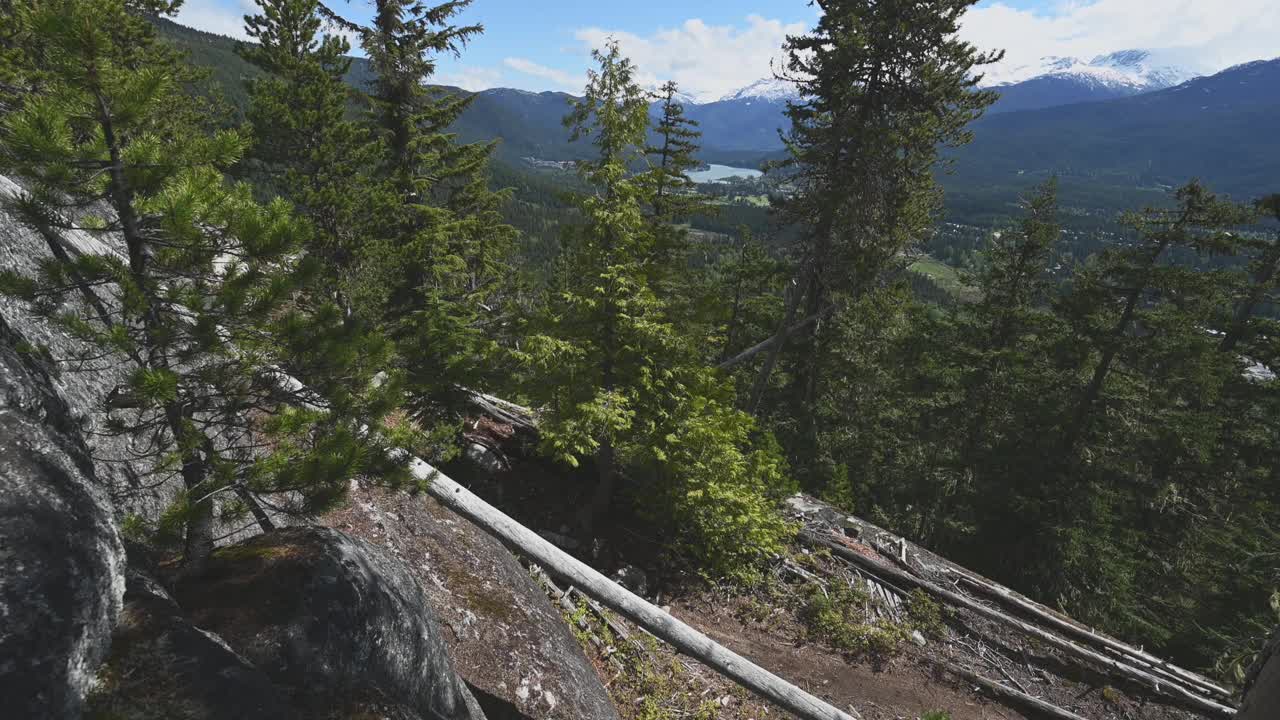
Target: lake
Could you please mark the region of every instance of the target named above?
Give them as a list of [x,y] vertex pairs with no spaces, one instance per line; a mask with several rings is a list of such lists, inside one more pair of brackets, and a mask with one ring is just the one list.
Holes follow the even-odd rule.
[[705,183],[722,181],[730,177],[749,178],[760,177],[763,173],[758,169],[738,168],[724,165],[710,164],[709,169],[705,170],[689,172],[689,177],[696,183]]

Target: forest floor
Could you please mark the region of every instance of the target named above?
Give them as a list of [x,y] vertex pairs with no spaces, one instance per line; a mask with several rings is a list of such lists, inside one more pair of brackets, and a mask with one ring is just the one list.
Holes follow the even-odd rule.
[[[750,588],[709,585],[689,569],[663,567],[657,539],[640,536],[641,525],[622,518],[611,524],[612,537],[566,549],[608,575],[633,565],[647,570],[646,582],[631,589],[733,651],[841,709],[852,708],[867,720],[979,720],[1047,717],[1026,702],[1032,697],[1060,709],[1062,716],[1098,720],[1222,720],[1226,713],[1209,714],[1171,696],[1167,682],[1144,683],[1066,651],[1061,642],[1061,630],[965,588],[958,578],[985,579],[887,531],[805,496],[790,498],[786,511],[811,535],[945,589],[1016,621],[1014,625],[968,607],[954,607],[930,594],[922,622],[915,592],[910,592],[826,549],[798,541]],[[546,587],[598,671],[625,720],[760,720],[791,717],[576,592],[546,579]],[[581,489],[592,485],[581,469],[575,474],[523,462],[471,487],[514,515],[519,522],[561,540],[566,538]],[[1054,636],[1049,644],[1015,625],[1020,620]],[[956,668],[980,676],[1001,693],[954,674]],[[1083,629],[1077,622],[1037,604],[1040,613]],[[490,448],[503,443],[503,437],[482,437]],[[493,435],[477,424],[475,436]]]
[[[1186,708],[1141,686],[1090,667],[1010,628],[964,610],[943,608],[941,624],[928,639],[905,632],[888,643],[839,648],[814,623],[811,599],[823,583],[834,598],[843,582],[852,585],[858,574],[831,554],[796,546],[756,589],[688,588],[650,597],[681,620],[730,649],[837,707],[856,710],[865,720],[907,720],[941,718],[953,720],[1034,719],[1045,715],[1016,701],[998,698],[941,668],[938,661],[949,662],[1090,720],[1194,720],[1212,717]],[[792,717],[745,692],[711,670],[661,644],[631,624],[570,591],[572,610],[566,614],[626,720],[757,720]],[[894,623],[910,624],[904,605],[897,612],[874,596],[860,596],[864,609],[849,616],[856,627],[892,628]],[[870,545],[846,543],[872,554]],[[946,562],[931,555],[924,562]]]

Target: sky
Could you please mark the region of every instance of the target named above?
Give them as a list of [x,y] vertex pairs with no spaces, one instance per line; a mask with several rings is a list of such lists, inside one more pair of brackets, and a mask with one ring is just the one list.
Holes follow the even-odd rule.
[[[636,63],[642,84],[655,87],[670,78],[699,101],[713,100],[771,74],[770,63],[778,60],[786,35],[804,33],[819,17],[817,9],[803,0],[475,0],[458,22],[483,24],[485,32],[467,47],[461,57],[441,59],[434,82],[475,90],[496,87],[542,90],[581,91],[591,51],[612,36]],[[1280,56],[1280,0],[981,0],[965,15],[960,36],[983,49],[1005,49],[1003,69],[1030,64],[1045,56],[1093,57],[1123,49],[1157,50],[1157,57],[1200,73],[1211,73],[1239,63]],[[254,0],[187,0],[177,21],[208,31],[244,38],[242,15],[255,12]],[[368,20],[370,0],[329,0],[330,6],[352,20]]]

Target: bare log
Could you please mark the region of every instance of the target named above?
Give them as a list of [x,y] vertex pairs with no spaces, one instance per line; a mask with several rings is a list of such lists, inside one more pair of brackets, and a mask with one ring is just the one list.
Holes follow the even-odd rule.
[[510,402],[492,395],[466,388],[460,388],[471,405],[488,417],[510,425],[515,429],[537,434],[537,418],[535,412],[529,408]]
[[842,711],[787,682],[713,641],[708,637],[618,585],[592,568],[572,557],[490,505],[422,460],[413,457],[408,465],[414,476],[426,483],[429,494],[502,542],[515,552],[519,553],[682,652],[704,664],[745,688],[805,720],[850,720],[858,716]]
[[744,350],[736,355],[719,363],[716,368],[724,370],[731,368],[772,347],[777,343],[831,314],[836,306],[829,306],[825,309],[805,318],[795,324],[757,344]]
[[1086,718],[1023,692],[977,674],[956,664],[940,659],[929,660],[948,672],[976,685],[992,695],[1008,700],[1017,705],[1038,715],[1059,720],[1087,720]]
[[1233,718],[1235,713],[1234,709],[1186,688],[1121,661],[1115,657],[1102,654],[986,606],[972,599],[889,565],[862,555],[834,540],[805,530],[800,536],[804,541],[828,548],[839,557],[902,585],[921,589],[951,605],[967,609],[987,619],[1016,629],[1078,659],[1090,662],[1105,669],[1113,674],[1139,683],[1164,696],[1174,698],[1190,706],[1218,717]]
[[1179,682],[1198,692],[1224,699],[1232,698],[1232,692],[1202,676],[1172,664],[1140,649],[1094,632],[1055,615],[1046,608],[1020,596],[1008,589],[968,574],[952,570],[963,582],[992,598],[1034,617],[1043,623],[1076,639],[1111,651],[1146,664],[1154,671],[1169,677],[1170,682]]

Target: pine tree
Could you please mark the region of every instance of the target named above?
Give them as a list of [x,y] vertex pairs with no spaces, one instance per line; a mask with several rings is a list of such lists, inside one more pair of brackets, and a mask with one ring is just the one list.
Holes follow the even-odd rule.
[[686,116],[676,83],[664,83],[659,96],[662,112],[652,133],[656,139],[644,149],[652,169],[647,174],[654,238],[652,254],[645,261],[651,285],[667,305],[673,321],[683,325],[695,322],[708,280],[705,272],[690,272],[706,269],[706,263],[691,269],[689,253],[689,221],[696,216],[713,216],[717,210],[698,190],[688,173],[699,165],[696,155],[700,150],[698,124]]
[[[1252,251],[1250,278],[1230,320],[1219,347],[1222,352],[1231,352],[1251,334],[1252,325],[1256,325],[1256,313],[1266,302],[1277,303],[1275,292],[1280,283],[1280,231],[1272,231],[1271,236],[1257,240],[1245,239],[1246,249]],[[1258,210],[1264,217],[1280,221],[1280,194],[1273,194],[1261,199],[1257,203]]]
[[644,265],[655,249],[655,227],[645,210],[652,207],[651,177],[630,171],[644,155],[648,118],[648,100],[634,79],[634,68],[614,44],[594,54],[600,69],[590,71],[587,89],[565,120],[575,140],[590,139],[597,155],[578,166],[592,193],[578,198],[582,225],[564,230],[563,268],[539,312],[530,321],[530,332],[517,355],[525,364],[525,386],[531,398],[547,410],[539,427],[545,451],[573,465],[590,458],[598,478],[579,518],[584,530],[592,534],[601,518],[617,510],[619,486],[652,527],[662,528],[672,548],[714,573],[748,572],[763,555],[777,548],[786,530],[773,508],[774,495],[786,487],[783,467],[775,452],[757,436],[752,419],[734,408],[732,387],[703,363],[698,345],[705,339],[685,337],[671,321],[667,305],[654,290]]
[[572,324],[589,335],[583,338],[583,359],[590,370],[560,403],[560,410],[591,415],[590,423],[583,426],[588,436],[565,440],[552,440],[562,452],[572,447],[592,449],[599,478],[596,490],[580,519],[586,529],[612,504],[618,469],[615,445],[630,427],[634,417],[630,392],[639,375],[651,373],[650,359],[626,348],[652,346],[654,338],[631,338],[632,333],[669,329],[654,322],[661,306],[640,270],[642,261],[654,251],[653,233],[642,212],[648,195],[644,181],[631,175],[629,168],[642,155],[648,124],[647,98],[634,79],[634,67],[613,43],[605,52],[593,51],[600,70],[590,70],[584,97],[576,102],[565,121],[574,141],[588,137],[597,150],[597,159],[579,163],[581,175],[597,192],[581,201],[580,209],[587,223],[569,238],[569,262],[574,279],[563,302],[566,311],[577,310]]
[[[176,82],[185,72],[172,51],[158,43],[144,13],[177,7],[117,0],[16,2],[14,18],[24,33],[43,38],[39,52],[23,56],[23,73],[40,81],[5,120],[0,162],[4,171],[24,180],[28,188],[14,208],[26,222],[49,237],[55,253],[36,278],[4,274],[2,288],[31,302],[87,345],[83,361],[122,362],[129,378],[104,401],[113,431],[133,436],[159,477],[178,476],[186,489],[166,521],[185,536],[185,562],[196,568],[210,555],[214,540],[215,513],[254,512],[260,523],[269,524],[253,493],[289,490],[299,494],[304,512],[321,509],[341,495],[351,474],[377,466],[342,409],[350,408],[369,379],[361,348],[331,343],[323,318],[303,318],[289,302],[314,275],[310,264],[296,261],[310,229],[281,201],[258,205],[246,185],[228,186],[220,172],[240,157],[247,143],[233,130],[207,135],[198,126],[198,107]],[[297,329],[296,335],[356,359],[352,366],[327,358],[329,386],[342,388],[342,394],[306,393],[311,409],[293,411],[287,406],[304,401],[282,390],[276,378],[297,357],[281,328],[287,324]],[[57,250],[57,235],[68,230],[98,233],[125,252],[76,256]],[[76,310],[63,310],[63,300],[89,299]],[[95,215],[101,203],[111,208],[108,217]],[[388,462],[377,468],[396,476]],[[263,427],[275,434],[268,443]]]
[[349,43],[342,37],[320,33],[323,21],[318,0],[258,0],[260,14],[246,17],[246,32],[255,43],[238,45],[240,55],[264,71],[264,75],[248,81],[250,98],[248,117],[255,138],[250,157],[262,164],[271,187],[276,188],[312,221],[316,231],[307,252],[318,260],[326,281],[335,291],[350,282],[360,251],[370,232],[377,179],[372,175],[377,156],[369,131],[350,118],[354,95],[344,80],[351,63]]
[[[1024,215],[1016,228],[996,234],[973,281],[981,295],[977,302],[958,311],[955,345],[962,387],[958,402],[950,411],[959,426],[960,442],[956,462],[979,475],[977,493],[982,498],[991,490],[985,483],[1005,483],[1004,471],[1026,452],[1036,452],[1038,438],[1047,430],[1041,423],[1028,423],[1030,406],[1020,404],[1052,384],[1045,375],[1051,372],[1040,359],[1050,344],[1063,333],[1060,322],[1046,311],[1055,294],[1054,280],[1048,272],[1054,247],[1062,230],[1057,217],[1056,180],[1038,186],[1023,204]],[[1000,469],[987,473],[983,468],[988,461],[995,461]],[[1019,417],[1016,426],[1007,425],[1009,417]]]
[[461,144],[448,128],[470,103],[470,98],[426,86],[440,54],[459,54],[467,42],[483,30],[480,25],[454,26],[449,21],[471,3],[461,0],[433,6],[402,0],[377,0],[371,27],[347,26],[357,32],[376,76],[369,97],[373,109],[369,121],[378,146],[377,177],[382,180],[368,211],[376,222],[361,255],[355,305],[366,307],[396,343],[420,422],[443,434],[457,417],[453,407],[460,387],[483,385],[490,372],[494,342],[483,329],[501,322],[491,315],[516,232],[502,221],[502,208],[509,194],[488,189],[488,163],[493,143]]
[[679,97],[679,88],[675,82],[667,82],[661,88],[658,99],[661,103],[661,115],[655,127],[656,142],[646,148],[646,154],[650,156],[653,167],[651,172],[653,213],[656,219],[668,222],[679,222],[697,215],[710,214],[715,209],[696,190],[696,185],[687,174],[701,165],[696,156],[701,149],[698,123],[686,116],[684,106]]
[[[803,309],[799,317],[815,317],[839,298],[851,299],[867,289],[900,252],[924,237],[933,223],[939,196],[933,177],[942,147],[964,144],[970,137],[964,127],[997,98],[993,92],[976,90],[981,66],[1000,60],[1001,53],[983,53],[956,37],[961,16],[976,0],[815,0],[823,15],[809,34],[787,38],[784,78],[795,82],[801,100],[787,104],[791,131],[785,136],[795,192],[782,206],[782,218],[804,228],[793,254],[800,266],[798,288],[788,304]],[[801,419],[795,455],[811,459],[817,455],[815,430],[821,424],[814,416],[832,349],[824,341],[823,322],[807,324],[792,372],[793,415]],[[772,372],[772,358],[762,368],[762,378]],[[773,349],[773,359],[781,349],[781,341]]]
[[[1131,347],[1144,345],[1144,340],[1132,332],[1137,325],[1156,325],[1160,310],[1174,302],[1185,307],[1189,300],[1178,297],[1181,293],[1192,299],[1204,295],[1206,278],[1213,277],[1187,267],[1167,264],[1169,253],[1181,249],[1200,255],[1233,253],[1239,240],[1227,230],[1245,221],[1248,215],[1236,205],[1219,199],[1196,181],[1176,191],[1177,207],[1169,209],[1151,209],[1127,219],[1138,239],[1125,247],[1105,252],[1096,268],[1080,277],[1073,300],[1084,300],[1089,313],[1081,329],[1100,353],[1064,433],[1064,448],[1070,453],[1078,440],[1087,435],[1095,418],[1108,379],[1117,361]],[[1109,296],[1120,301],[1118,317],[1105,310]],[[1179,327],[1182,333],[1196,328]]]

